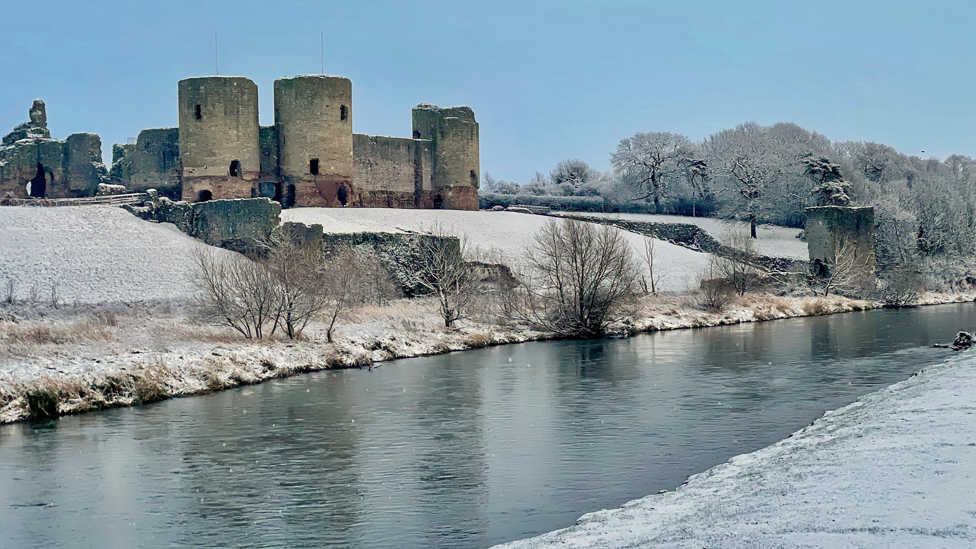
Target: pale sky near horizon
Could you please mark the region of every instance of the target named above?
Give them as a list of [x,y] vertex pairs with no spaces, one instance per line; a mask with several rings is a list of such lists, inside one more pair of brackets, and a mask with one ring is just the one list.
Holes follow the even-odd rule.
[[972,62],[971,28],[976,2],[840,1],[565,1],[415,2],[371,1],[349,2],[294,1],[264,2],[152,1],[0,0],[0,135],[24,120],[32,98],[45,99],[51,131],[60,139],[75,131],[100,134],[109,164],[111,144],[135,137],[142,128],[176,126],[177,80],[214,73],[214,32],[218,34],[220,74],[248,76],[259,85],[261,124],[273,124],[272,83],[275,78],[320,71],[320,33],[325,32],[325,72],[350,77],[353,82],[353,120],[356,133],[410,136],[410,108],[420,102],[472,106],[481,126],[481,167],[498,179],[526,182],[536,170],[546,172],[562,159],[579,158],[602,170],[619,140],[638,131],[674,131],[696,140],[741,122],[793,122],[836,140],[881,141],[909,154],[944,157],[954,153],[976,156],[976,69]]

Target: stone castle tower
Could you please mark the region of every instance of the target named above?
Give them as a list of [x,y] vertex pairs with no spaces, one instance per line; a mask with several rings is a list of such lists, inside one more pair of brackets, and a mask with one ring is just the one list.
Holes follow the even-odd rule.
[[195,202],[213,199],[267,197],[279,201],[283,206],[437,208],[477,210],[480,166],[478,124],[470,107],[439,108],[425,103],[413,109],[413,138],[402,138],[353,134],[352,81],[340,76],[303,75],[274,81],[274,126],[259,126],[257,85],[243,77],[214,76],[191,78],[179,81],[179,128],[143,129],[135,144],[116,145],[113,151],[112,181],[137,191],[152,187],[169,196]]

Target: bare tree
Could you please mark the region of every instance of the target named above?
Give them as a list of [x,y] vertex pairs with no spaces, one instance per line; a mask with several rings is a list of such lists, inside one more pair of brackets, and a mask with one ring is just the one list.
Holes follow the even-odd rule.
[[452,328],[464,316],[475,295],[475,283],[472,266],[465,257],[469,250],[466,238],[455,234],[440,225],[435,225],[429,232],[429,237],[420,239],[418,252],[419,264],[416,276],[417,283],[428,292],[436,296],[438,300],[440,313],[446,328]]
[[631,184],[640,193],[634,199],[652,198],[656,214],[661,212],[661,204],[668,192],[671,181],[680,168],[681,163],[691,145],[687,137],[669,132],[652,132],[648,133],[638,133],[621,141],[612,157],[611,162],[616,173]]
[[201,295],[200,312],[204,319],[232,328],[248,339],[263,337],[265,326],[273,321],[280,308],[280,298],[276,282],[266,266],[238,254],[218,254],[214,248],[200,245],[194,253],[197,270],[194,282]]
[[833,242],[828,253],[827,262],[817,280],[817,284],[822,295],[826,296],[832,292],[850,295],[859,295],[863,294],[872,281],[873,270],[869,263],[870,257],[865,254],[860,254],[855,241],[843,238]]
[[268,271],[273,280],[276,293],[277,305],[274,315],[272,335],[280,326],[290,340],[300,337],[309,323],[325,311],[330,305],[328,280],[325,275],[325,267],[319,242],[308,245],[280,231],[273,231],[265,244],[264,253],[261,263]]
[[643,241],[644,247],[639,253],[640,258],[648,270],[648,277],[641,277],[641,286],[646,294],[657,295],[658,293],[659,284],[665,273],[655,270],[655,262],[656,256],[655,252],[656,240],[652,237],[648,236],[644,236]]
[[510,293],[509,310],[517,317],[547,330],[564,335],[580,337],[594,337],[602,335],[611,324],[633,313],[633,297],[638,289],[640,274],[638,264],[633,257],[630,245],[619,231],[612,227],[568,219],[561,221],[551,220],[536,234],[534,246],[527,256],[528,272],[522,274],[520,285]]
[[352,305],[364,299],[362,279],[363,274],[357,254],[350,247],[345,247],[338,250],[326,263],[323,280],[327,289],[323,318],[327,325],[326,333],[328,342],[333,342],[334,332],[339,318]]

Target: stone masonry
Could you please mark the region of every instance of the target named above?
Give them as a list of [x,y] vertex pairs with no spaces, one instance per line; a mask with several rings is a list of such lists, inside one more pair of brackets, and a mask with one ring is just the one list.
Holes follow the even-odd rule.
[[185,79],[179,82],[179,128],[143,130],[135,145],[115,145],[111,181],[137,192],[156,187],[164,196],[194,202],[216,199],[268,197],[287,208],[297,206],[477,209],[479,180],[479,127],[470,107],[441,108],[424,103],[413,109],[413,137],[405,138],[353,134],[352,81],[340,76],[304,75],[274,81],[274,126],[258,126],[258,87],[247,78],[214,76]]
[[35,100],[29,110],[29,121],[18,125],[0,140],[0,200],[7,198],[69,198],[94,196],[98,190],[99,184],[108,182],[108,175],[101,156],[101,141],[97,135],[88,133],[71,134],[64,140],[53,139],[47,126],[46,106],[42,100]]

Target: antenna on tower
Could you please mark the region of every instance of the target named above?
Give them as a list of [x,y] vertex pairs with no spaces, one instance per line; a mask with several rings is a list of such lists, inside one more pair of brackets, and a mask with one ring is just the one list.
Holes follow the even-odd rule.
[[215,74],[219,76],[218,48],[217,50],[217,34],[215,31],[214,37],[215,59]]
[[324,33],[323,31],[320,35],[321,62],[321,74],[325,75],[324,74]]

